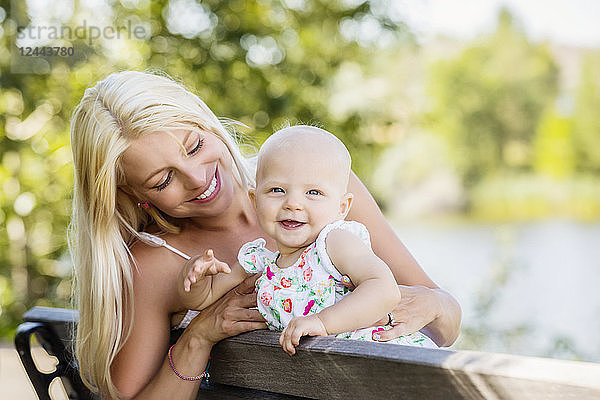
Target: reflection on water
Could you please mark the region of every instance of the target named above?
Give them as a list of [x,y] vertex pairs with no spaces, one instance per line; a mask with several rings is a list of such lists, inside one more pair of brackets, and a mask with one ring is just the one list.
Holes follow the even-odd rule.
[[463,323],[460,338],[452,348],[498,352],[600,362],[600,223],[588,224],[563,220],[550,220],[524,223],[493,224],[395,224],[398,234],[430,276],[437,284],[449,291],[459,300],[463,310]]

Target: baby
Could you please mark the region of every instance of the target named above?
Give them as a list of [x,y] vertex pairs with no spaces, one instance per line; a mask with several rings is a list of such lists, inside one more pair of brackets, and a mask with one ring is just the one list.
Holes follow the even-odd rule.
[[[258,308],[271,330],[281,330],[280,343],[287,353],[294,354],[301,337],[307,335],[314,336],[337,335],[337,337],[372,341],[373,333],[390,327],[370,327],[395,307],[400,299],[400,292],[393,276],[386,264],[372,252],[368,230],[358,222],[344,220],[350,209],[353,197],[347,190],[350,171],[351,158],[343,143],[333,135],[319,128],[308,126],[294,126],[277,132],[267,139],[259,151],[256,178],[256,189],[248,192],[262,229],[277,242],[278,252],[273,252],[265,248],[265,240],[260,238],[243,245],[238,254],[239,264],[230,267],[216,259],[209,249],[202,257],[188,263],[182,272],[183,285],[179,288],[185,304],[198,311],[208,306],[249,274],[262,273],[256,282]],[[438,347],[426,336],[418,332],[390,341],[394,343],[432,347]],[[340,283],[345,274],[357,287],[352,293]]]

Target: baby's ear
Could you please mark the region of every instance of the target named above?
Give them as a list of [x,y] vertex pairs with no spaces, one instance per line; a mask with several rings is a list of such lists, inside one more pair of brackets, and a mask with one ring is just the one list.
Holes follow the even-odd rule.
[[256,208],[256,193],[255,189],[249,189],[248,192],[248,197],[249,197],[254,208]]
[[353,194],[351,193],[345,193],[340,202],[340,215],[344,218],[346,217],[350,210],[352,204],[353,198]]

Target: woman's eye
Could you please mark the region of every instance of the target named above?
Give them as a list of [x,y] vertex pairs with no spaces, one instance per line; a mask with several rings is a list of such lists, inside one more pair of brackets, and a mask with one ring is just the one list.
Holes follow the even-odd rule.
[[166,178],[163,182],[156,186],[154,186],[154,189],[158,190],[156,191],[161,191],[167,187],[170,182],[172,178],[172,171],[169,171],[169,172]]
[[195,147],[186,154],[189,156],[190,156],[194,154],[202,147],[204,142],[204,138],[199,138],[199,139]]
[[321,193],[321,192],[315,189],[312,189],[308,191],[307,190],[307,194],[312,195],[320,195]]
[[270,192],[275,193],[284,193],[284,190],[281,188],[275,187],[277,188],[272,188],[270,191]]

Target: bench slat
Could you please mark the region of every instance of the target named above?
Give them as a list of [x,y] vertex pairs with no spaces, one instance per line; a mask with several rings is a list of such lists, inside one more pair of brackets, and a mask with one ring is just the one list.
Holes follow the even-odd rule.
[[422,348],[320,337],[303,339],[295,356],[290,357],[279,347],[277,332],[255,331],[225,340],[217,345],[213,354],[212,375],[218,382],[307,397],[341,399],[351,395],[358,398],[395,397],[400,396],[404,399],[496,399],[562,399],[570,397],[580,399],[600,399],[600,364],[587,363],[489,353]]
[[[282,399],[294,397],[338,399],[350,397],[365,398],[441,399],[445,400],[458,399],[596,399],[600,398],[600,364],[478,352],[431,349],[321,337],[303,338],[296,355],[291,357],[284,353],[278,342],[279,333],[264,330],[246,333],[224,340],[215,346],[211,354],[211,381],[217,384],[213,390],[201,391],[198,398],[265,398]],[[70,328],[78,319],[76,310],[34,307],[24,315],[25,321],[42,322],[51,325],[65,344],[69,342]]]

